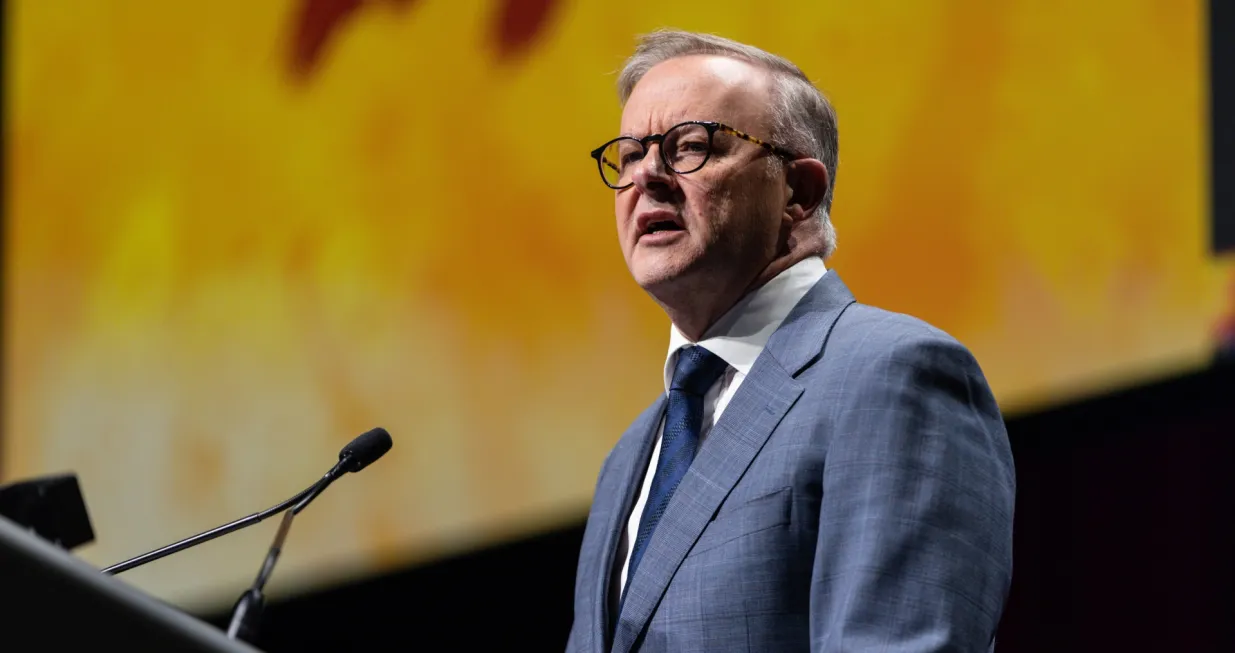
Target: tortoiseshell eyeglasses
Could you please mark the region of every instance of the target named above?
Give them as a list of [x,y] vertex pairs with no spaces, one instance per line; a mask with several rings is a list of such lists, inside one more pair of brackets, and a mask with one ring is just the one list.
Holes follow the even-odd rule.
[[596,160],[602,179],[607,186],[616,190],[628,189],[633,183],[633,172],[645,155],[651,143],[660,143],[660,156],[667,168],[678,174],[689,174],[702,168],[710,158],[714,136],[718,131],[729,134],[759,146],[773,154],[789,160],[799,157],[785,148],[767,142],[721,123],[708,121],[688,121],[671,127],[663,134],[650,134],[642,138],[617,137],[591,152],[591,156]]

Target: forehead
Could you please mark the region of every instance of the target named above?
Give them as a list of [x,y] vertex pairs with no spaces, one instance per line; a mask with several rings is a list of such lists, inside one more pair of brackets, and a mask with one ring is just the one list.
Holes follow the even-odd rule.
[[671,59],[660,63],[650,69],[635,86],[623,110],[621,124],[622,134],[639,136],[651,133],[659,133],[676,124],[688,120],[712,120],[758,134],[765,133],[770,126],[772,107],[769,101],[771,78],[769,73],[743,61],[721,56],[694,55]]

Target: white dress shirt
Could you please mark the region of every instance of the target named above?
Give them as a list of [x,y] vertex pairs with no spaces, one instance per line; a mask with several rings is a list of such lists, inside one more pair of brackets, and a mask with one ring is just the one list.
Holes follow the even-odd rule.
[[[703,446],[711,427],[720,416],[763,350],[770,337],[802,298],[827,272],[822,259],[813,256],[792,266],[738,302],[707,331],[699,342],[693,343],[675,327],[671,327],[669,348],[664,369],[665,392],[669,392],[679,349],[694,344],[700,345],[729,364],[720,379],[711,386],[705,395],[699,445]],[[620,570],[610,598],[615,611],[627,583],[629,561],[660,453],[664,422],[662,418],[648,465],[644,472],[641,488],[621,537],[615,556],[615,569]]]

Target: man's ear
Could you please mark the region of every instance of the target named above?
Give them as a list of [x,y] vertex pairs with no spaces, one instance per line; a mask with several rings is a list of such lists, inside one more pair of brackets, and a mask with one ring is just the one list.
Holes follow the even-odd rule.
[[825,197],[831,182],[829,173],[825,165],[816,158],[803,158],[786,163],[786,180],[791,192],[786,207],[786,212],[795,222],[813,216]]

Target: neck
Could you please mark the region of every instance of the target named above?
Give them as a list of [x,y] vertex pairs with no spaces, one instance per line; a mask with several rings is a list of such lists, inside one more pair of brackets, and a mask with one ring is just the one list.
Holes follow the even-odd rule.
[[759,289],[772,279],[799,262],[818,254],[804,251],[777,258],[760,270],[745,286],[734,284],[729,288],[694,288],[680,294],[679,302],[656,298],[676,328],[691,342],[698,342],[711,326],[743,298]]
[[743,298],[794,265],[808,258],[820,256],[823,250],[822,226],[817,220],[807,219],[788,225],[776,250],[776,254],[760,268],[749,274],[734,271],[737,266],[727,265],[719,269],[697,271],[657,290],[647,289],[683,336],[693,342],[698,342],[711,326]]

